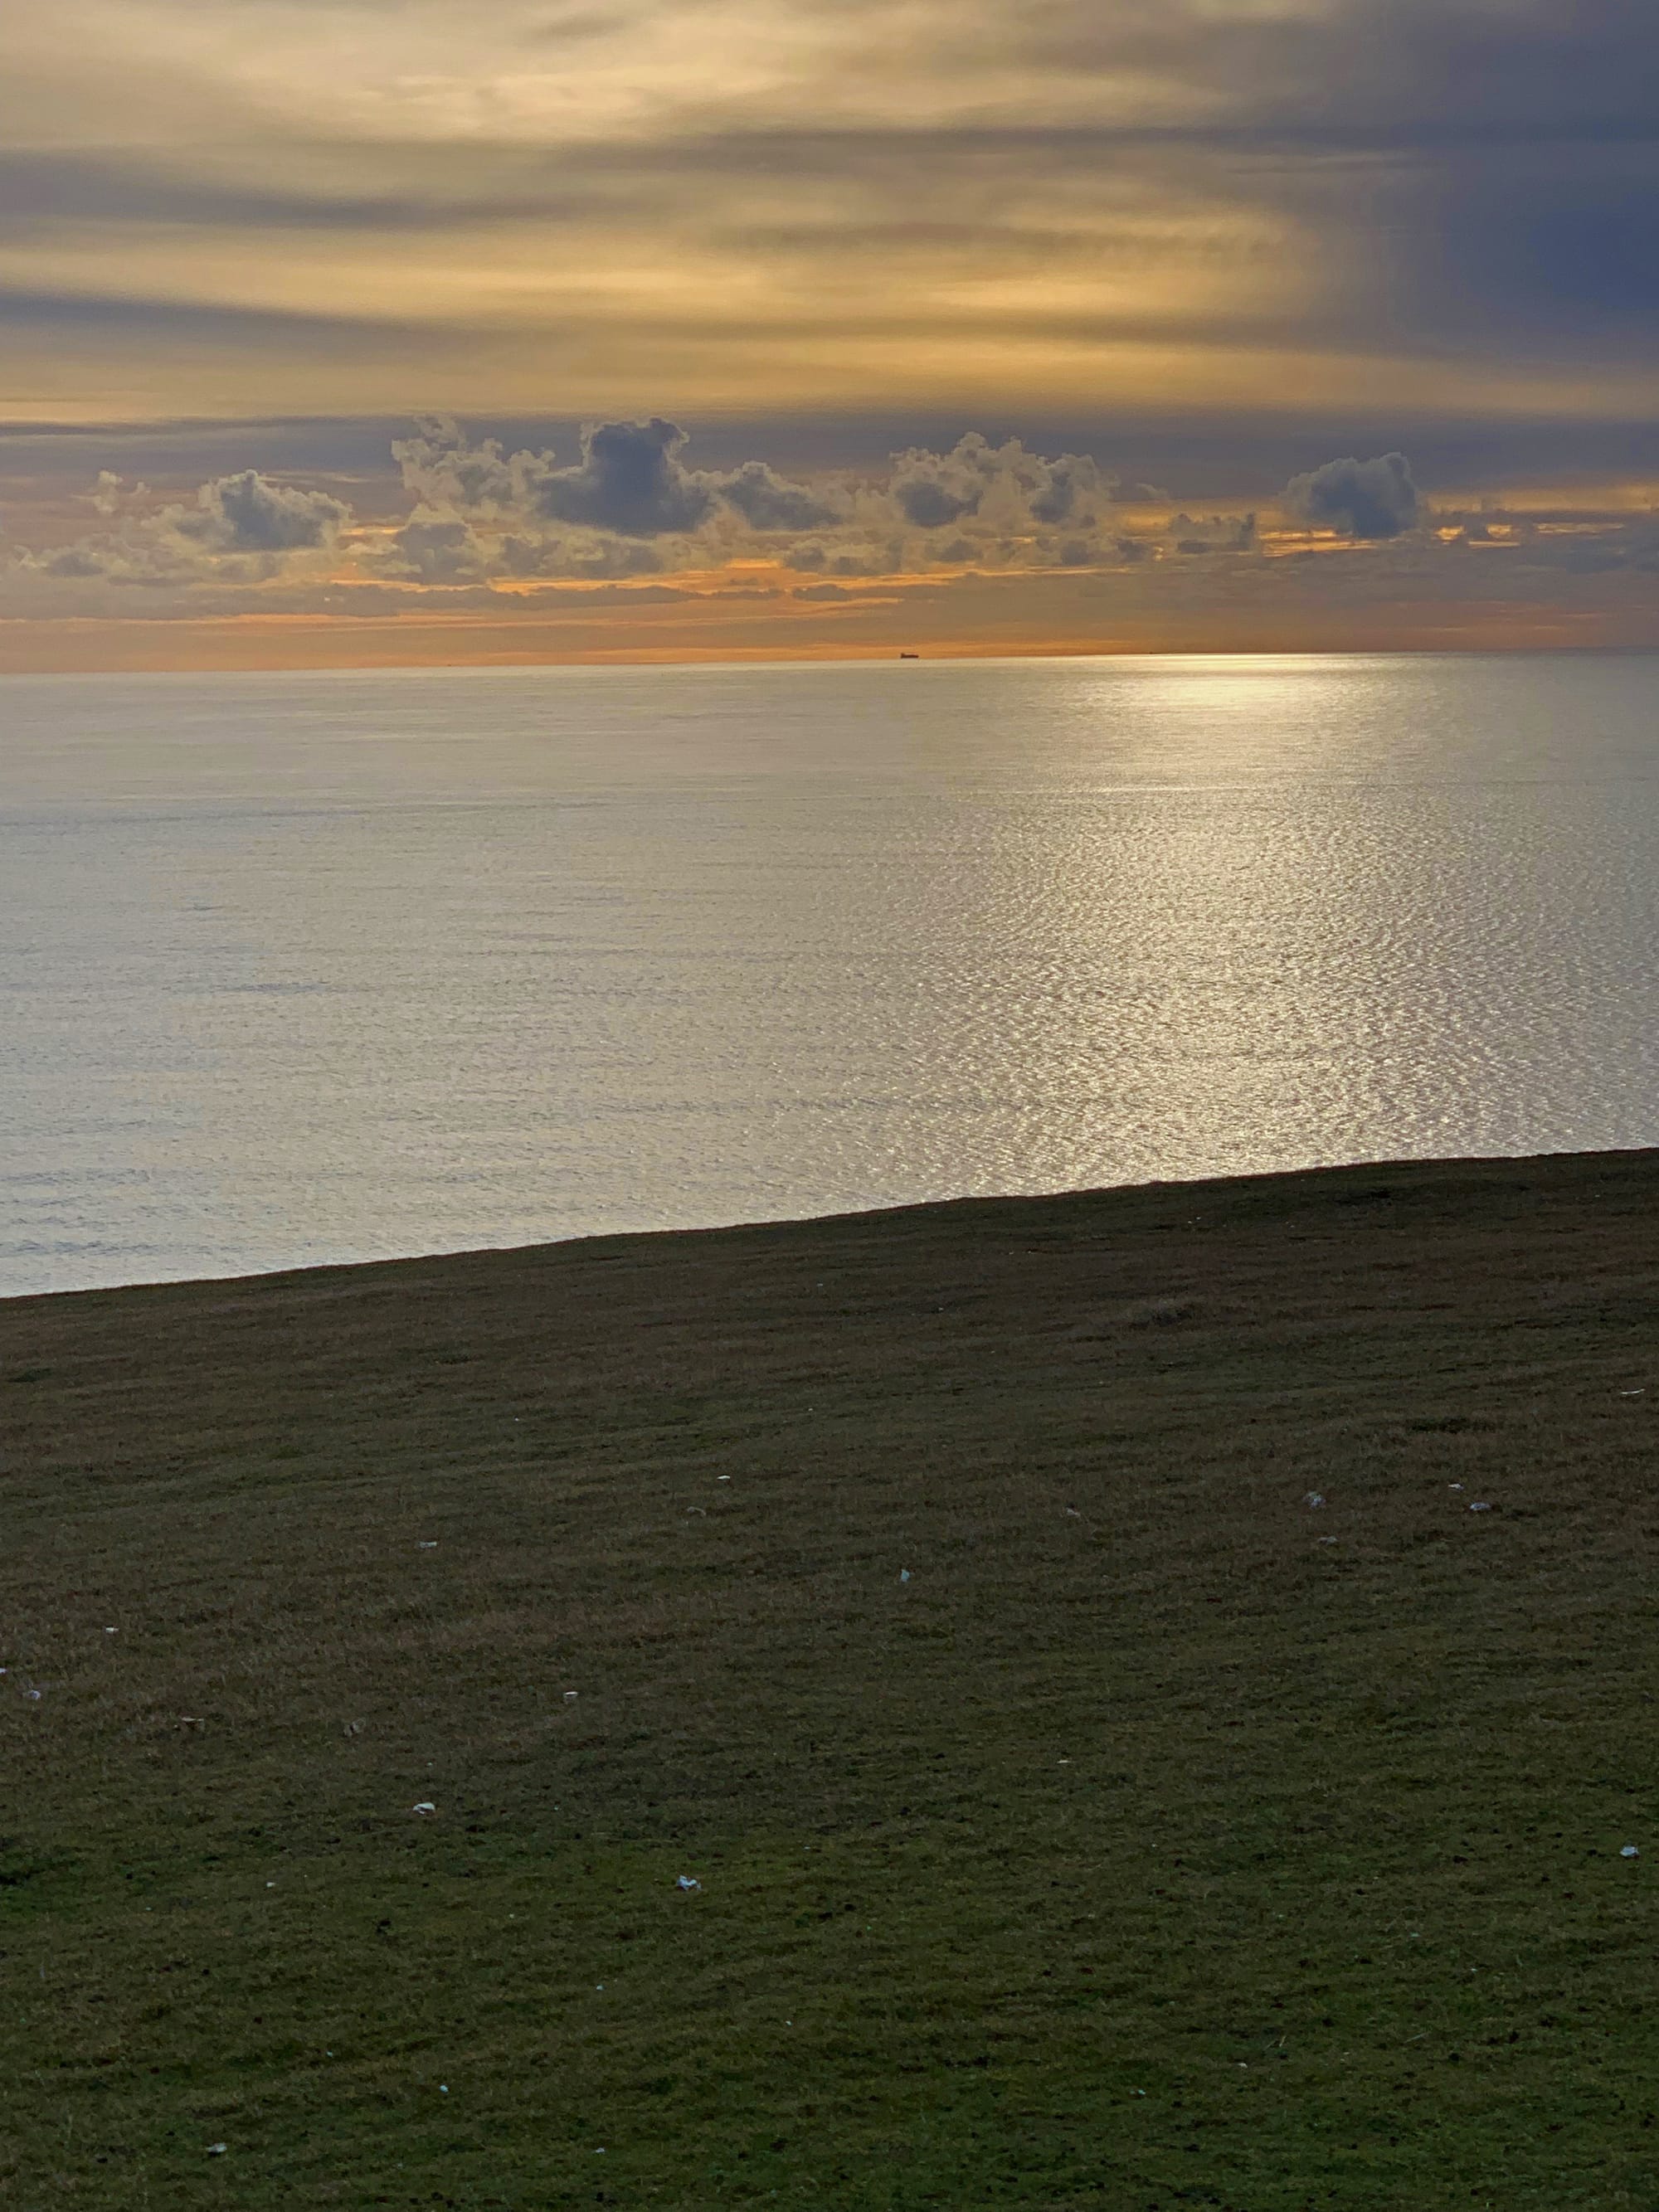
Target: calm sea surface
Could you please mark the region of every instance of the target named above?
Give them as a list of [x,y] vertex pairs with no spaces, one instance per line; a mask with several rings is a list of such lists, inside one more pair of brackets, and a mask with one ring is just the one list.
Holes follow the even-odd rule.
[[1569,658],[1144,660],[0,681],[0,1292],[28,1291],[835,1210],[936,1197],[1193,1176],[1370,1158],[1627,1146],[1659,1143],[1659,660]]

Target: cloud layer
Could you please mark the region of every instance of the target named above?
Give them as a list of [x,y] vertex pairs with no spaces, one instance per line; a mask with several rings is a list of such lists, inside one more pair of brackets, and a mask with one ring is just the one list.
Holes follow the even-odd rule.
[[[1659,17],[1624,0],[910,0],[901,7],[793,0],[504,0],[483,14],[454,0],[203,9],[199,0],[56,0],[0,19],[0,414],[33,418],[540,408],[628,415],[951,405],[1018,422],[1032,410],[1287,408],[1307,413],[1509,411],[1589,421],[1645,406],[1659,321],[1659,149],[1652,124]],[[635,465],[638,515],[667,514],[648,452],[568,459],[558,521],[602,527]],[[965,491],[917,479],[921,520]]]

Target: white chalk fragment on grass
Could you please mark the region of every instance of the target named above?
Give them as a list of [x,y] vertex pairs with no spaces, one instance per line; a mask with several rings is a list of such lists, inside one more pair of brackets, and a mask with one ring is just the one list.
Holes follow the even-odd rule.
[[1628,1844],[1621,1848],[1620,1856],[1628,1859],[1633,1859],[1639,1856],[1639,1848],[1632,1844]]
[[438,1811],[435,1803],[429,1801],[420,1801],[410,1808],[414,1814],[423,1816],[434,1814]]
[[1322,1494],[1311,1491],[1305,1494],[1304,1502],[1311,1509],[1316,1510],[1324,1507],[1326,1501]]
[[677,1886],[680,1891],[688,1893],[699,1892],[702,1887],[699,1880],[682,1875],[678,1880]]

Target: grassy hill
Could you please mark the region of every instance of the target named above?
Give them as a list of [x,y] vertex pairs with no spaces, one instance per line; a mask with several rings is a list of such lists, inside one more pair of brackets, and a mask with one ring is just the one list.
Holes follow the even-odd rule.
[[1369,1170],[1027,1200],[26,1301],[0,1305],[0,2194],[16,2212],[305,2212],[305,2207],[1042,2208],[1652,2212],[1659,2198],[1659,1781],[1656,1778],[1659,1153]]

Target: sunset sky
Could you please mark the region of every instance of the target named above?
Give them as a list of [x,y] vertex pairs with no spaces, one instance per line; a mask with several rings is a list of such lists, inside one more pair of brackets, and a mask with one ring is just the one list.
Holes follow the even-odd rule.
[[0,669],[213,667],[855,653],[1659,645],[1659,14],[1625,0],[12,0],[0,23]]

